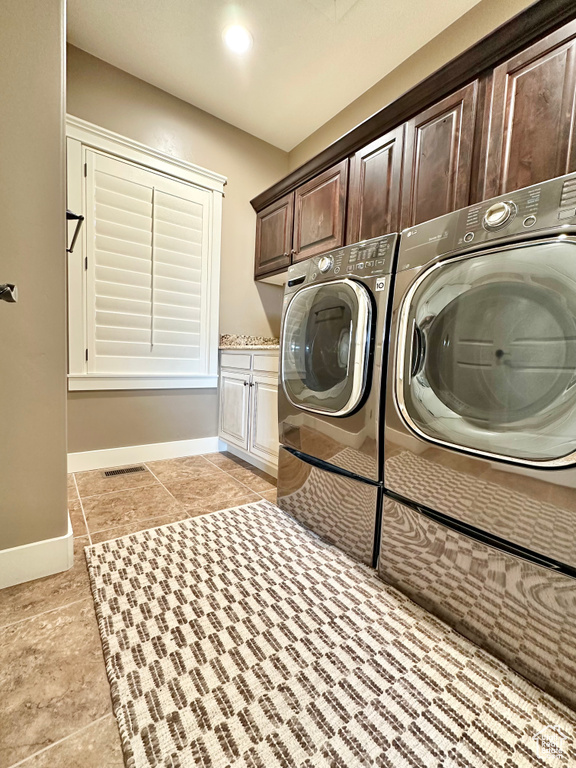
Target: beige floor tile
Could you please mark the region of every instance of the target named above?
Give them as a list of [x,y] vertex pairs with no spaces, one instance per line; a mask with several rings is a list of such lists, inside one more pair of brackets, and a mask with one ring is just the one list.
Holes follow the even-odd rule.
[[157,482],[154,486],[121,491],[104,495],[88,497],[83,500],[84,511],[91,537],[95,532],[152,518],[167,516],[184,511],[181,505]]
[[148,470],[122,475],[117,475],[109,477],[104,476],[105,469],[76,473],[76,480],[81,498],[89,496],[145,486],[159,483]]
[[[9,766],[66,737],[111,711],[110,694],[92,600],[88,598],[82,602],[62,608],[0,630],[0,690],[2,694],[0,725],[0,765]],[[62,764],[53,764],[54,768],[65,768]]]
[[83,548],[89,544],[88,536],[81,538],[77,538],[74,542],[74,564],[72,568],[64,572],[20,584],[4,589],[0,593],[0,627],[29,618],[91,596]]
[[74,477],[72,474],[68,474],[67,479],[67,486],[68,502],[72,503],[78,500],[78,494],[75,481],[74,482]]
[[256,501],[261,500],[256,494],[246,491],[248,495],[244,497],[236,499],[232,503],[225,499],[218,501],[210,500],[206,500],[189,507],[188,510],[190,517],[194,517],[229,508],[229,507],[238,506]]
[[220,468],[228,471],[232,469],[244,468],[253,466],[244,460],[239,458],[228,452],[205,454],[204,457]]
[[189,507],[196,508],[204,502],[226,502],[226,506],[234,506],[242,500],[252,497],[257,498],[256,493],[252,494],[246,487],[228,475],[223,473],[216,475],[208,475],[190,482],[183,481],[166,483],[166,486],[177,499]]
[[277,502],[277,490],[275,489],[270,491],[264,492],[261,493],[261,496],[265,499],[274,503],[275,505]]
[[228,473],[237,480],[245,485],[253,491],[261,493],[276,489],[276,481],[274,477],[256,468],[242,468],[238,469],[228,470]]
[[87,532],[86,524],[79,499],[71,503],[69,502],[68,509],[73,530],[74,537],[85,536]]
[[114,716],[110,714],[75,733],[65,740],[41,753],[34,756],[22,763],[22,768],[124,768],[124,761],[122,755],[119,733]]
[[223,471],[202,456],[192,456],[180,458],[153,462],[148,462],[147,465],[153,474],[163,483],[174,481],[191,480],[211,474],[217,474]]
[[134,533],[187,519],[191,516],[188,509],[182,507],[182,511],[178,511],[171,515],[145,519],[96,532],[91,535],[93,544],[118,538]]

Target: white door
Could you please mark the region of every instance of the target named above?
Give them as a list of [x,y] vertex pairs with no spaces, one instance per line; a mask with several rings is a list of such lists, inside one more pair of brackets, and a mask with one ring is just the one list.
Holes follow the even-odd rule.
[[253,391],[251,429],[250,440],[250,452],[266,461],[276,463],[279,449],[278,424],[278,389],[276,381],[270,377],[254,374],[252,377]]
[[226,441],[247,451],[248,447],[249,406],[251,386],[249,374],[236,373],[222,370],[220,379],[219,430],[220,437]]

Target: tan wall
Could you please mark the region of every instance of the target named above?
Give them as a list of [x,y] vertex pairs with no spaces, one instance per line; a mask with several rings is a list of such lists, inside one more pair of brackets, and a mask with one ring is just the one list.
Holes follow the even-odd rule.
[[532,4],[535,0],[482,0],[477,5],[372,87],[293,149],[289,156],[290,170],[294,170],[343,135],[394,100],[512,17]]
[[120,391],[92,392],[87,400],[85,392],[68,393],[69,451],[88,450],[84,445],[96,445],[100,448],[110,448],[125,445],[126,436],[130,436],[131,444],[137,445],[214,436],[217,432],[217,389],[192,391],[182,390]]
[[0,550],[67,534],[66,457],[65,212],[63,140],[64,79],[63,0],[3,0],[0,30],[0,85],[1,101],[0,124],[0,283],[11,282],[18,284],[19,303],[0,305]]
[[[170,154],[228,176],[223,209],[220,314],[220,332],[260,335],[277,335],[279,331],[282,294],[280,287],[253,283],[255,216],[249,200],[288,172],[288,157],[286,153],[74,47],[68,46],[67,112]],[[145,436],[148,443],[216,435],[216,390],[182,392],[170,391],[147,393],[77,393],[69,396],[69,448],[71,452],[140,444]]]

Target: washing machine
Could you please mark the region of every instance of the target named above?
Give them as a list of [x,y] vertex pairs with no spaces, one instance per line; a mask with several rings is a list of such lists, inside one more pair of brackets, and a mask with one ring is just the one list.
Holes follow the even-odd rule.
[[350,245],[290,267],[285,291],[280,345],[278,505],[316,533],[366,564],[374,565],[377,557],[383,469],[383,427],[381,412],[388,334],[390,288],[399,235],[392,234]]
[[576,705],[576,173],[523,189],[416,226],[402,232],[393,300],[385,432],[385,484],[379,564],[379,575],[571,706]]

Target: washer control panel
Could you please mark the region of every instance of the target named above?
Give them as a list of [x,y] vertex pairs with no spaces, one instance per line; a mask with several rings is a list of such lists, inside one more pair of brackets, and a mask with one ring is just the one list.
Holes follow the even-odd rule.
[[456,241],[457,247],[472,243],[480,242],[503,236],[533,226],[537,223],[542,213],[542,184],[512,193],[503,199],[489,201],[472,206],[454,214],[448,214],[447,218],[452,216],[458,218],[458,229]]
[[293,290],[302,285],[329,279],[349,277],[370,278],[389,274],[393,271],[398,234],[392,234],[363,241],[349,245],[289,267],[286,290]]
[[490,231],[497,230],[504,226],[516,215],[517,211],[516,206],[513,201],[500,201],[490,206],[484,214],[482,221],[484,228]]
[[494,199],[479,203],[407,229],[402,232],[398,258],[398,271],[424,265],[447,254],[503,240],[526,239],[543,231],[576,234],[576,172],[506,194]]
[[325,273],[333,267],[334,263],[334,258],[329,255],[321,257],[318,263],[318,267],[321,273]]

